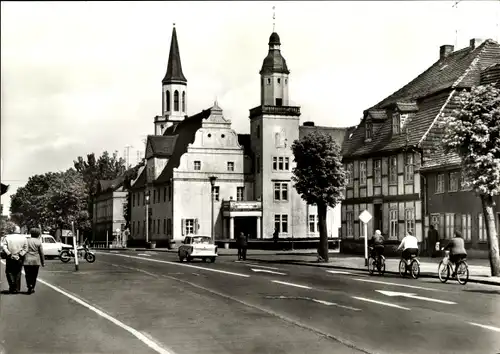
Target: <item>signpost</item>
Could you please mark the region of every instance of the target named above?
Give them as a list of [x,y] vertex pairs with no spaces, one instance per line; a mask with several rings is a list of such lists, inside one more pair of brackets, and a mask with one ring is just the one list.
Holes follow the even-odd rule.
[[372,215],[365,209],[359,216],[359,219],[363,222],[364,226],[364,242],[365,266],[368,266],[368,242],[367,227],[367,223],[372,219]]
[[75,267],[75,271],[78,271],[79,269],[77,246],[75,234],[74,227],[74,222],[72,222],[72,234],[74,251]]

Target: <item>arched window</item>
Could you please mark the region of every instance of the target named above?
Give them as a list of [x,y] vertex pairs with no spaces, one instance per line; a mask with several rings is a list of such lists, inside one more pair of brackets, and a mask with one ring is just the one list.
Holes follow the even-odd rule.
[[186,94],[185,96],[185,91],[183,91],[182,94],[182,112],[185,112],[186,111],[185,98]]
[[176,90],[174,93],[174,111],[179,111],[179,92]]
[[166,111],[170,111],[171,109],[171,103],[170,92],[167,90],[165,94],[166,96]]

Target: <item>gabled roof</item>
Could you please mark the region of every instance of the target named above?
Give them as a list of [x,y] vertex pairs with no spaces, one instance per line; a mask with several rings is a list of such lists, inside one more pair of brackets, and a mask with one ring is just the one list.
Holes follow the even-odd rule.
[[115,191],[119,188],[122,187],[125,179],[124,176],[120,176],[112,180],[99,180],[98,190],[98,194],[110,191]]
[[143,166],[138,173],[139,174],[137,178],[133,183],[131,186],[131,189],[137,189],[144,188],[146,185],[146,170],[145,166]]
[[355,127],[342,128],[344,127],[336,127],[314,126],[305,126],[303,125],[299,127],[299,139],[300,139],[309,134],[313,132],[320,132],[331,136],[337,143],[341,149],[345,141],[348,137],[348,131]]
[[172,33],[171,43],[169,56],[167,69],[166,74],[162,82],[163,84],[176,83],[187,83],[187,80],[182,72],[182,68],[179,49],[176,32],[176,28],[174,26]]
[[[344,144],[343,153],[344,158],[367,156],[378,153],[386,153],[408,147],[419,147],[440,115],[446,108],[450,101],[455,89],[468,87],[480,84],[480,74],[482,70],[500,61],[500,45],[492,40],[487,40],[476,48],[470,47],[451,53],[446,57],[439,60],[415,79],[365,112],[365,116],[348,141]],[[388,110],[387,115],[391,117],[390,109],[403,109],[407,112],[412,112],[401,133],[395,136],[392,135],[392,119],[386,119],[382,124],[374,126],[372,142],[365,142],[365,121],[368,115],[382,117],[382,110]]]
[[177,135],[165,136],[148,135],[147,140],[147,147],[146,158],[157,157],[170,157],[174,150],[175,144],[177,139]]

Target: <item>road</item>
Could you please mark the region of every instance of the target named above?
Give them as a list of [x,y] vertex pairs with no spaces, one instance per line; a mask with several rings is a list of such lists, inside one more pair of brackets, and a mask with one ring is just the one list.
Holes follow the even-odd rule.
[[[402,279],[396,276],[368,276],[365,272],[343,271],[295,265],[235,261],[234,257],[220,256],[214,264],[199,262],[179,263],[174,253],[122,251],[113,253],[99,252],[95,264],[81,263],[79,272],[74,272],[74,265],[51,260],[41,272],[36,294],[30,295],[1,295],[0,343],[7,353],[145,353],[181,354],[214,353],[262,354],[349,353],[500,353],[500,287],[475,284],[461,286],[456,283],[442,284],[436,279]],[[2,291],[7,288],[2,264]]]

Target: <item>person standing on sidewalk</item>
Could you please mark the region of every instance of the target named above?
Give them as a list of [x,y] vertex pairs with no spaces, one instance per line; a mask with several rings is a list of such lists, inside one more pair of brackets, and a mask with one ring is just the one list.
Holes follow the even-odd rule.
[[438,241],[438,233],[433,224],[432,226],[432,223],[429,227],[428,236],[427,234],[427,239],[428,255],[433,258],[435,257],[436,253],[436,249],[435,249],[437,241]]
[[9,286],[9,292],[12,294],[16,294],[20,292],[21,286],[21,275],[24,258],[27,251],[27,243],[26,236],[20,233],[5,235],[3,243],[1,246],[6,258],[6,267],[5,271]]
[[39,238],[41,233],[39,228],[32,228],[30,231],[31,237],[27,239],[27,253],[25,257],[24,264],[25,276],[28,289],[28,294],[31,294],[35,292],[35,287],[40,265],[44,268],[44,256],[42,244]]
[[242,260],[240,259],[246,260],[246,254],[247,242],[247,238],[243,232],[240,232],[240,236],[239,234],[237,241],[238,251],[238,260]]

